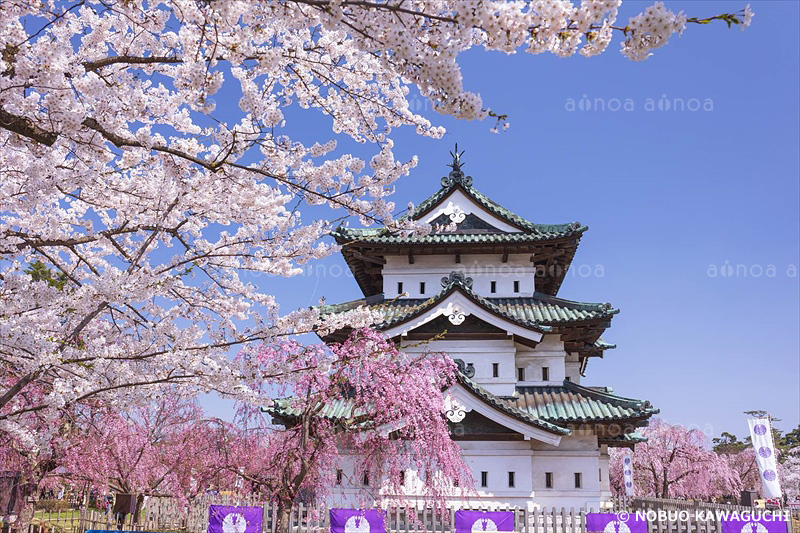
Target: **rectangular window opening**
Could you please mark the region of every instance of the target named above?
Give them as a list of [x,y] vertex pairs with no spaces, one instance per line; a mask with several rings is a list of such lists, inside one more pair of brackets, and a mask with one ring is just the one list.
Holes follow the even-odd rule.
[[582,486],[582,475],[580,472],[576,472],[575,474],[574,472],[574,482],[575,488],[581,488]]
[[397,282],[397,294],[399,295],[403,293],[403,282]]
[[511,471],[509,472],[508,473],[508,487],[510,488],[514,488],[515,486],[515,472]]
[[365,473],[364,471],[362,482],[363,486],[369,486],[369,473],[367,470]]
[[337,469],[336,472],[336,485],[341,485],[343,480],[343,473],[341,469]]
[[425,293],[425,282],[420,282],[419,286],[420,290],[420,294],[424,295]]
[[489,486],[488,485],[488,472],[486,471],[482,471],[481,474],[481,484],[480,486],[484,488]]
[[493,377],[499,377],[499,363],[492,363],[492,369]]
[[517,368],[517,380],[520,381],[525,381],[525,369],[521,367],[519,368]]
[[598,471],[599,475],[598,478],[601,483],[602,481],[602,469],[599,469]]
[[490,293],[496,293],[496,288],[497,282],[495,281],[491,281],[490,284]]
[[544,381],[548,381],[550,380],[549,375],[549,367],[542,367],[542,380]]
[[405,470],[401,470],[399,474],[399,483],[401,486],[405,486],[406,480],[406,475]]
[[516,293],[520,292],[520,282],[517,280],[516,279],[513,283],[514,292]]
[[553,473],[551,472],[546,472],[545,475],[545,487],[548,488],[553,488]]

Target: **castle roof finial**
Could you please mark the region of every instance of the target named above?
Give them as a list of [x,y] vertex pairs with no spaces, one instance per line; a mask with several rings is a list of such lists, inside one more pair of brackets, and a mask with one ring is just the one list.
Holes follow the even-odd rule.
[[453,158],[452,163],[448,165],[452,168],[453,171],[460,171],[463,164],[461,157],[464,153],[464,151],[459,152],[457,143],[455,143],[455,150],[450,152],[451,157]]
[[455,183],[460,183],[467,187],[471,187],[472,183],[472,176],[465,176],[462,170],[463,162],[461,157],[464,153],[464,151],[459,152],[457,142],[455,145],[455,150],[450,152],[452,159],[452,164],[446,165],[452,169],[448,176],[442,177],[442,187],[449,187]]

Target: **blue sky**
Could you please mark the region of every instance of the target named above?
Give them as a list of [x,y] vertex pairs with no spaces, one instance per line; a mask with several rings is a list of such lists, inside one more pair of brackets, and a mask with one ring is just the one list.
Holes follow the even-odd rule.
[[[747,32],[721,24],[691,26],[646,62],[634,63],[619,54],[617,40],[602,57],[560,59],[550,55],[506,55],[473,50],[461,56],[467,88],[480,92],[489,108],[509,115],[511,129],[501,134],[489,133],[490,123],[469,123],[427,114],[449,131],[442,141],[419,138],[411,129],[395,131],[395,152],[400,159],[417,153],[421,164],[397,186],[396,205],[419,202],[437,189],[455,141],[465,150],[466,172],[474,177],[474,186],[506,207],[537,223],[580,222],[589,226],[559,296],[571,299],[610,302],[621,310],[604,338],[619,345],[602,360],[590,360],[585,385],[609,385],[620,395],[652,400],[667,422],[698,426],[712,436],[727,430],[743,437],[747,432],[744,410],[763,409],[784,420],[775,424],[786,431],[800,421],[800,313],[798,275],[800,247],[799,134],[798,3],[793,1],[752,1],[756,16]],[[331,303],[362,296],[352,277],[330,275],[346,268],[338,255],[311,267],[309,274],[292,279],[262,279],[257,282],[276,295],[286,311],[316,303],[322,295]],[[329,120],[311,112],[289,113],[293,134],[304,141],[334,139]],[[689,16],[706,16],[743,7],[738,1],[667,2],[668,8],[685,10]],[[650,4],[626,0],[622,20]],[[341,150],[351,150],[368,157],[372,153],[339,138]],[[225,403],[208,401],[210,413],[227,417]]]

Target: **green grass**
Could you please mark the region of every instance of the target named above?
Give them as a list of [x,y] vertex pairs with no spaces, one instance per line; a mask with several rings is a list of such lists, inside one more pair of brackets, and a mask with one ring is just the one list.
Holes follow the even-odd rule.
[[[49,511],[37,510],[34,515],[33,519],[33,523],[37,525],[42,526],[48,531],[52,533],[82,533],[80,515],[80,511],[76,509],[62,510],[59,515],[59,511]],[[95,521],[86,523],[83,525],[89,529],[103,529],[116,530],[116,525],[113,518],[109,521],[107,515],[100,511],[95,509],[94,512]],[[140,524],[137,527],[141,530],[145,521],[145,514],[143,510],[140,520]],[[122,530],[131,530],[136,528],[126,525]],[[157,531],[164,532],[171,531],[167,529],[161,528]],[[178,533],[187,533],[183,530],[174,530]],[[130,517],[128,517],[125,524],[129,523]],[[87,521],[89,517],[87,512]]]
[[[40,525],[55,533],[77,533],[81,531],[81,515],[80,510],[74,509],[55,511],[45,511],[39,510],[35,512],[33,519],[33,523]],[[86,527],[97,529],[107,529],[106,525],[107,515],[95,509],[95,522],[83,524]],[[112,518],[108,523],[110,528],[117,529]]]
[[58,533],[72,533],[80,531],[80,510],[73,510],[53,511],[35,511],[33,519],[33,523],[43,526],[52,531]]

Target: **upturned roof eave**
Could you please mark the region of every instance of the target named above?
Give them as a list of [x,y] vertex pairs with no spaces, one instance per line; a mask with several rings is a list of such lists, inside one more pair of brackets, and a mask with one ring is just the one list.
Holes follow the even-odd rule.
[[[418,205],[413,212],[404,215],[401,219],[409,218],[416,220],[424,216],[440,205],[456,191],[460,191],[489,212],[522,231],[533,230],[550,226],[559,226],[560,224],[552,225],[538,224],[528,220],[505,208],[473,187],[464,183],[463,179],[451,179],[448,185],[444,186]],[[458,170],[455,174],[463,177],[463,173]],[[452,178],[455,173],[450,173]]]
[[[460,372],[456,372],[457,383],[491,408],[501,412],[535,428],[560,436],[570,435],[572,431],[548,421],[540,419],[523,410],[517,408],[491,393],[464,375]],[[356,421],[360,418],[367,419],[363,414],[359,415],[352,406],[345,401],[341,401],[339,407],[323,406],[318,416],[324,419],[334,421]],[[292,398],[281,398],[262,410],[273,416],[286,420],[296,420],[298,416],[290,405]]]
[[[549,331],[543,332],[552,332],[552,326],[568,325],[581,325],[589,323],[594,323],[610,318],[619,313],[619,309],[612,308],[608,303],[579,302],[562,299],[541,293],[536,293],[531,297],[507,298],[486,298],[479,295],[470,289],[462,287],[462,291],[469,296],[480,305],[492,308],[504,318],[523,324],[520,320],[500,308],[504,306],[508,306],[510,302],[519,301],[521,305],[537,301],[541,301],[553,305],[565,307],[571,311],[593,312],[597,315],[580,319],[568,318],[560,318],[530,322],[542,327],[551,327]],[[409,300],[415,302],[412,314],[399,317],[381,323],[381,325],[394,326],[413,318],[441,301],[452,293],[447,288],[426,299],[418,298],[405,300],[401,299],[387,300],[381,294],[322,307],[322,313],[335,313],[354,309],[360,306],[378,306],[394,302],[401,303]],[[598,344],[597,349],[606,349]],[[606,344],[609,348],[615,346]]]
[[[565,380],[562,385],[518,386],[517,390],[520,394],[518,401],[524,401],[524,406],[517,406],[522,410],[534,410],[547,409],[547,415],[541,418],[560,425],[611,423],[626,421],[645,421],[652,416],[660,412],[646,400],[638,400],[619,396],[592,388],[584,387]],[[559,397],[558,401],[550,401],[552,396]],[[528,398],[532,398],[537,404],[530,404]],[[593,406],[592,401],[599,403]]]
[[[456,191],[460,191],[490,213],[519,230],[519,232],[485,233],[495,237],[510,236],[523,236],[534,237],[540,241],[545,241],[569,238],[582,235],[589,227],[576,222],[556,224],[541,224],[530,221],[505,208],[471,186],[464,185],[461,181],[453,180],[450,184],[437,191],[417,206],[414,211],[398,218],[399,221],[411,219],[418,220],[437,207]],[[389,238],[393,237],[387,228],[346,228],[341,226],[331,232],[337,243],[343,245],[351,242],[354,237],[364,240],[371,238]],[[468,237],[475,234],[442,233],[441,235]],[[397,237],[397,245],[404,245],[403,237]],[[409,244],[434,244],[432,243],[417,243],[409,242]]]
[[450,296],[453,292],[458,291],[482,308],[500,318],[506,320],[522,327],[541,334],[553,332],[552,327],[537,322],[520,320],[515,317],[504,312],[496,305],[476,293],[466,286],[461,283],[452,283],[441,290],[441,291],[424,302],[410,313],[390,321],[385,321],[378,325],[378,328],[382,330],[394,328],[410,321],[420,316]]
[[534,416],[529,413],[510,404],[506,401],[493,394],[460,372],[456,373],[458,382],[471,393],[492,407],[501,411],[537,428],[559,435],[567,435],[571,434],[571,430]]
[[[436,233],[419,236],[409,236],[405,237],[391,234],[388,230],[383,234],[362,231],[362,228],[337,228],[329,233],[339,245],[346,247],[373,246],[394,247],[400,248],[409,246],[418,247],[443,247],[456,245],[477,247],[484,246],[523,246],[528,244],[532,245],[544,243],[553,244],[561,242],[571,243],[580,239],[582,235],[589,227],[581,226],[573,230],[564,231],[559,233],[542,233],[538,234],[521,232],[505,233]],[[435,242],[414,239],[423,239],[438,237],[441,241]],[[479,238],[485,239],[480,242]]]

